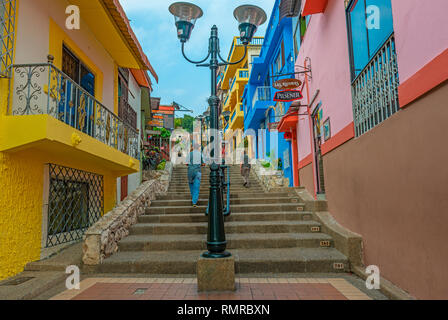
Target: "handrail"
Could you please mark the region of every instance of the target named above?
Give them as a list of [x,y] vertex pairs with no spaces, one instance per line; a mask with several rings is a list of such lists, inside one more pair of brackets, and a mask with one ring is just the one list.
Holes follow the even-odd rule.
[[139,150],[138,146],[139,136],[134,128],[107,108],[91,94],[58,68],[51,63],[23,64],[17,64],[10,67],[10,72],[9,82],[11,99],[8,99],[7,115],[28,115],[47,114],[124,153],[134,158],[139,159]]

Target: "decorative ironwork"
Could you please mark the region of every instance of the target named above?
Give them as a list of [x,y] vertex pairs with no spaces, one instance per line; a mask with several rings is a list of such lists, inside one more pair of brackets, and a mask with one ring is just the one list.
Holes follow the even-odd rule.
[[356,137],[360,136],[391,116],[399,110],[398,90],[399,80],[394,36],[392,35],[364,69],[352,83],[353,107],[355,131]]
[[49,164],[49,187],[48,210],[46,247],[52,247],[61,244],[79,240],[81,239],[88,228],[101,218],[104,212],[104,181],[103,176],[88,172],[61,166],[54,164]]
[[[51,63],[37,64],[16,65],[12,66],[10,83],[12,98],[8,106],[8,114],[17,115],[26,115],[47,114],[118,150],[123,152],[134,158],[139,158],[139,151],[138,144],[139,138],[136,128],[136,117],[133,125],[121,119],[98,101],[83,88]],[[127,134],[120,135],[121,131]]]
[[119,103],[118,115],[122,120],[126,122],[133,128],[137,128],[137,114],[135,110],[133,110],[133,109],[126,99],[120,98]]
[[7,77],[9,68],[13,62],[14,50],[15,27],[16,11],[16,0],[0,0],[0,67],[0,77]]

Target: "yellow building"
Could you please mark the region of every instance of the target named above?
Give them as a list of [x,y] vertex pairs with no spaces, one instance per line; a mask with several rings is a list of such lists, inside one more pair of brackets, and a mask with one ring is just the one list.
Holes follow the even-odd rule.
[[[239,147],[243,147],[244,123],[244,112],[243,108],[242,97],[245,87],[248,82],[253,58],[258,57],[263,43],[263,37],[254,37],[248,48],[246,57],[239,63],[234,65],[227,65],[219,77],[218,90],[222,95],[222,112],[229,111],[230,113],[229,121],[227,123],[222,117],[222,126],[224,131],[223,135],[226,143],[226,148],[230,148],[234,150]],[[239,61],[244,55],[245,49],[239,37],[234,37],[228,57],[228,61],[233,62]]]
[[[1,35],[0,103],[0,280],[22,271],[27,263],[46,257],[71,242],[79,241],[87,228],[115,206],[117,199],[117,177],[139,172],[139,132],[118,116],[119,104],[119,67],[150,71],[157,80],[156,75],[136,38],[118,1],[108,0],[0,0]],[[80,13],[80,25],[76,27],[77,9]],[[73,15],[65,13],[70,8]]]

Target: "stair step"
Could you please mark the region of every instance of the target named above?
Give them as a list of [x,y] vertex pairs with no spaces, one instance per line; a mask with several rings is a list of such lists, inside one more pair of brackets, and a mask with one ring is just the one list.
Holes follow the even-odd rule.
[[[269,211],[271,212],[276,210],[283,211],[291,211],[300,212],[304,211],[304,203],[292,203],[290,204],[279,204],[243,205],[235,205],[231,206],[231,210],[233,213],[242,212],[265,212]],[[145,212],[147,214],[164,214],[187,213],[205,213],[207,207],[205,206],[192,207],[192,206],[169,206],[165,207],[151,207],[146,209]]]
[[[290,248],[294,247],[309,248],[319,248],[321,241],[332,241],[328,235],[321,233],[268,233],[264,234],[256,233],[252,234],[226,233],[227,249],[256,248]],[[168,250],[206,250],[206,234],[197,234],[165,235],[131,235],[119,242],[119,251],[163,251]]]
[[[304,233],[312,233],[312,227],[320,227],[319,223],[315,221],[247,221],[234,221],[232,222],[226,222],[225,227],[226,233],[289,233],[293,232]],[[189,223],[138,223],[130,228],[130,234],[133,235],[157,235],[201,234],[207,234],[207,222],[191,222]]]
[[[237,274],[266,273],[270,274],[277,273],[294,273],[305,272],[309,273],[338,272],[349,272],[349,264],[347,258],[334,248],[283,248],[281,249],[239,249],[229,250],[235,258],[235,269]],[[190,250],[186,251],[130,251],[118,252],[105,260],[97,268],[97,272],[110,273],[130,273],[153,274],[196,274],[196,269],[197,261],[203,251],[201,250]],[[343,269],[335,269],[335,263],[344,265]]]
[[[269,193],[269,194],[257,192],[258,193],[249,192],[252,190],[249,188],[246,193],[231,193],[230,196],[231,199],[235,199],[258,198],[264,198],[268,195],[270,197],[297,197],[297,194],[293,193]],[[165,194],[157,196],[157,200],[191,200],[190,192],[177,193],[173,192],[169,192]],[[209,198],[209,193],[201,193],[199,199],[205,200]]]
[[[299,203],[299,198],[293,198],[283,197],[275,198],[268,197],[264,198],[246,198],[242,199],[236,198],[230,198],[230,205],[241,204],[259,204],[266,203],[264,204],[273,203]],[[155,200],[151,202],[151,207],[176,206],[187,206],[191,205],[191,199],[186,199],[182,200]],[[208,204],[208,198],[204,198],[199,200],[197,204],[204,206]]]
[[[312,220],[312,212],[286,212],[282,213],[276,212],[267,212],[265,213],[234,213],[229,216],[225,217],[225,222],[240,221],[279,221],[283,220],[292,221],[299,221],[303,220],[310,221]],[[178,223],[201,222],[208,222],[208,217],[203,214],[171,214],[169,215],[143,215],[138,218],[139,223]]]

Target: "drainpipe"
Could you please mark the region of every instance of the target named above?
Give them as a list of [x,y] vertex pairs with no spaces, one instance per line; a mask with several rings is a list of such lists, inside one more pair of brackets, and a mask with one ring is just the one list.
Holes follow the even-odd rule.
[[[308,73],[305,73],[305,79],[307,95],[307,112],[309,121],[310,137],[310,143],[312,159],[313,180],[314,196],[314,197],[317,201],[317,185],[316,181],[317,177],[316,173],[315,152],[313,144],[314,144],[313,139],[313,124],[311,114],[310,98],[309,91],[308,77]],[[304,63],[304,67],[307,68],[307,59],[305,59]]]

